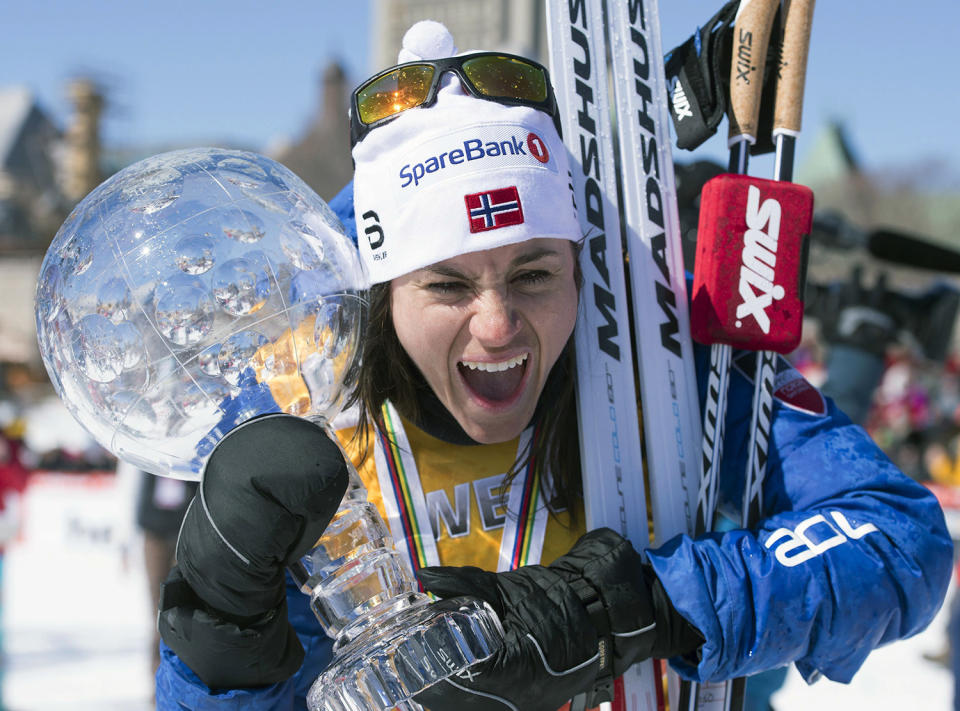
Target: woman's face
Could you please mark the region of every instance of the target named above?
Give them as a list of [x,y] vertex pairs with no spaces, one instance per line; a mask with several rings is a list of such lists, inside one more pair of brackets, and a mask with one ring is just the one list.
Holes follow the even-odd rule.
[[471,438],[480,443],[504,442],[516,437],[530,421],[548,375],[572,333],[577,313],[577,290],[574,277],[574,253],[569,240],[543,238],[459,256],[429,266],[392,280],[390,294],[393,323],[400,342],[437,396]]

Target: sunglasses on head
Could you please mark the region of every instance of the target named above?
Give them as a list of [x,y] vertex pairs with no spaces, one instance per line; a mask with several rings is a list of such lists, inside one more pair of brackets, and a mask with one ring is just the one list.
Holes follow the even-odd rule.
[[553,118],[558,134],[561,130],[558,109],[547,71],[542,65],[523,57],[499,52],[479,52],[454,57],[405,63],[385,70],[367,80],[352,92],[350,110],[351,146],[355,145],[365,137],[370,130],[391,120],[404,111],[419,106],[429,106],[435,102],[441,78],[448,71],[453,72],[459,77],[466,91],[474,97],[506,105],[528,106],[542,110]]

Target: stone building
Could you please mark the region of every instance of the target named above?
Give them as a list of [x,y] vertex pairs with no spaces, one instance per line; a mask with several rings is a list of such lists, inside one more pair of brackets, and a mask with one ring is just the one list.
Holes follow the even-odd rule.
[[542,62],[547,58],[547,43],[544,2],[540,0],[380,0],[371,5],[374,11],[371,35],[374,54],[371,58],[373,69],[380,69],[395,64],[403,35],[410,26],[420,20],[430,19],[444,23],[452,33],[460,52],[475,49],[505,51],[535,58]]
[[58,158],[61,145],[61,133],[39,104],[31,91],[22,87],[0,88],[0,391],[5,389],[8,374],[12,368],[26,366],[35,371],[40,369],[33,314],[33,300],[37,275],[44,252],[67,212],[68,204],[59,184]]
[[321,96],[320,109],[310,121],[304,134],[297,140],[277,151],[272,157],[285,165],[304,180],[315,192],[328,201],[352,178],[353,166],[350,154],[347,112],[349,88],[343,68],[337,62],[331,62],[323,71],[321,79]]
[[24,87],[0,88],[0,253],[43,252],[64,214],[65,201],[58,182],[57,154],[60,143],[60,132],[38,103],[32,92]]
[[63,131],[51,120],[28,89],[17,87],[0,89],[0,391],[10,371],[25,367],[42,380],[42,367],[36,341],[33,303],[37,277],[46,249],[73,205],[101,182],[100,162],[99,119],[104,99],[96,86],[88,80],[77,80],[68,85],[68,93],[75,106],[70,125]]

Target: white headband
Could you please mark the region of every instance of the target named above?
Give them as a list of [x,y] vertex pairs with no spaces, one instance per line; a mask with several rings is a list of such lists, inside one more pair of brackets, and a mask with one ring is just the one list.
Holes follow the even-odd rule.
[[[507,106],[466,95],[453,74],[446,76],[435,105],[409,109],[390,122],[369,132],[354,148],[354,201],[360,252],[373,283],[380,283],[451,257],[539,238],[580,239],[580,232],[572,201],[567,154],[549,114],[530,107]],[[449,33],[441,23],[423,22],[415,24],[404,38],[401,61],[448,56],[456,51]]]

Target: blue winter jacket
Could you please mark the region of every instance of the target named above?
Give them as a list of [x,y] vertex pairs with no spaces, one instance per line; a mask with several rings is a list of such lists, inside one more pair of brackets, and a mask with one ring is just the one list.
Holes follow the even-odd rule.
[[[944,600],[951,569],[952,546],[939,505],[930,492],[901,473],[869,437],[780,358],[766,478],[763,487],[763,519],[751,531],[738,529],[693,539],[681,535],[647,554],[675,607],[699,629],[705,639],[697,665],[679,658],[670,661],[682,675],[696,680],[733,678],[793,663],[808,681],[820,674],[837,681],[849,681],[873,648],[918,633],[930,622]],[[307,608],[307,599],[291,584],[287,586],[290,618],[307,652],[304,666],[292,680],[268,687],[213,693],[165,646],[157,676],[157,710],[231,710],[304,710],[306,690],[329,660],[331,644]],[[731,377],[721,482],[721,508],[737,521],[742,493],[752,395],[753,353],[738,354]],[[350,186],[330,204],[352,229],[352,196]],[[695,349],[702,401],[709,361],[707,348]]]

